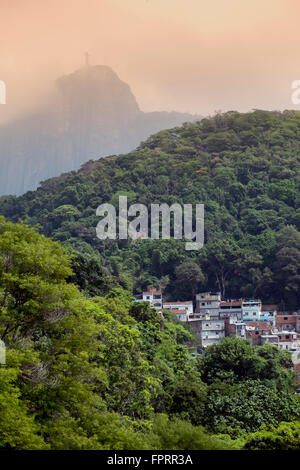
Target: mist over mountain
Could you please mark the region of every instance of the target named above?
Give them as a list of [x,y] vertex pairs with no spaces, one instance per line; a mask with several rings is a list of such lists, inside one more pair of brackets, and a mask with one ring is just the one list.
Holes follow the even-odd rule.
[[1,166],[0,183],[0,194],[20,194],[37,188],[40,182],[67,171],[76,170],[85,162],[108,155],[129,152],[138,146],[140,142],[159,130],[177,126],[184,122],[200,120],[201,116],[174,112],[157,112],[145,113],[141,111],[128,84],[122,81],[111,68],[103,65],[93,66],[86,65],[73,73],[62,77],[57,80],[55,92],[50,103],[38,112],[1,126],[0,131],[0,162]]

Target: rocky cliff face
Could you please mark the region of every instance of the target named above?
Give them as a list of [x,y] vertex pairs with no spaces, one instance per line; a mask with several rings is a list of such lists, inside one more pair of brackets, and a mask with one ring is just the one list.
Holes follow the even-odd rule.
[[86,66],[67,76],[60,78],[57,82],[56,92],[51,105],[38,113],[0,127],[0,194],[21,194],[29,190],[36,189],[41,181],[71,170],[76,170],[86,161],[108,155],[126,153],[137,147],[141,141],[159,130],[176,126],[184,122],[198,120],[200,116],[171,112],[142,113],[128,85],[119,79],[115,72],[107,66]]

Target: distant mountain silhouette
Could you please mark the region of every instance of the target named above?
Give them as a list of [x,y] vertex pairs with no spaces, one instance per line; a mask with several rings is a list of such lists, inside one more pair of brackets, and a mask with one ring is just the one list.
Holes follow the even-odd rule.
[[41,181],[68,171],[76,170],[87,161],[107,155],[126,153],[134,149],[144,140],[152,134],[160,130],[180,125],[184,122],[200,120],[202,116],[173,112],[157,112],[145,113],[140,110],[136,100],[128,85],[120,79],[110,67],[99,65],[97,66],[86,66],[71,74],[58,79],[55,93],[51,105],[34,115],[27,116],[11,123],[0,126],[0,195],[9,194],[19,195],[27,191],[36,189]]

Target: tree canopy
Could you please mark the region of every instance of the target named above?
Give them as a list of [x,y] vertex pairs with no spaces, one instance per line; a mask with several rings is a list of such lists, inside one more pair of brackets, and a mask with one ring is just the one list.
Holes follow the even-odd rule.
[[[168,279],[164,295],[174,300],[188,300],[195,289],[220,290],[225,297],[260,296],[265,303],[284,303],[287,309],[294,310],[298,301],[299,275],[298,242],[300,226],[300,166],[299,153],[300,111],[269,112],[257,110],[249,113],[230,112],[157,133],[144,142],[134,151],[126,155],[112,156],[87,163],[77,172],[71,172],[43,182],[38,190],[29,192],[20,197],[4,196],[0,198],[0,214],[15,222],[21,219],[36,227],[40,232],[64,243],[80,254],[75,257],[72,266],[79,286],[93,296],[117,286],[138,292],[149,285],[160,285],[162,279]],[[142,203],[149,208],[152,203],[205,204],[205,247],[199,251],[187,252],[183,240],[98,240],[94,229],[99,221],[95,211],[99,205],[107,202],[117,205],[119,195],[127,195],[129,204]],[[190,280],[185,286],[178,282],[178,269],[183,270],[187,263],[193,263]],[[85,272],[85,276],[79,276],[79,270]],[[196,273],[198,268],[206,277]],[[284,244],[288,236],[289,246]],[[95,269],[97,276],[90,274]],[[287,236],[288,231],[295,234]]]

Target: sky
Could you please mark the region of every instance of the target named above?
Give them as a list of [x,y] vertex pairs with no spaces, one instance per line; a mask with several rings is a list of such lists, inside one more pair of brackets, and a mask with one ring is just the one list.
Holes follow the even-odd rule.
[[0,0],[0,80],[5,81],[7,88],[7,105],[0,105],[0,121],[9,120],[35,109],[46,101],[56,78],[64,74],[72,72],[83,65],[85,50],[91,54],[91,65],[103,64],[112,67],[121,79],[129,83],[142,111],[171,110],[209,115],[219,111],[236,110],[244,112],[253,109],[300,109],[300,105],[294,105],[291,100],[291,83],[300,78],[300,37],[299,32],[300,4],[298,0],[82,0]]

